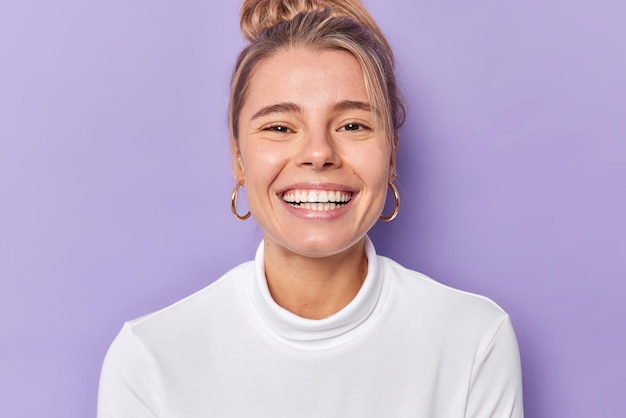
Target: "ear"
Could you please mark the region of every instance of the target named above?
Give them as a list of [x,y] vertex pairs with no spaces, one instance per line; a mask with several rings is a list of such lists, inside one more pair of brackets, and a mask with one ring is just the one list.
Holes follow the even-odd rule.
[[243,184],[245,181],[245,171],[243,162],[240,151],[237,147],[233,147],[231,152],[232,164],[232,168],[233,176],[238,183]]
[[399,141],[399,136],[396,134],[392,143],[391,155],[390,156],[389,174],[388,178],[389,182],[393,182],[397,176],[397,149]]

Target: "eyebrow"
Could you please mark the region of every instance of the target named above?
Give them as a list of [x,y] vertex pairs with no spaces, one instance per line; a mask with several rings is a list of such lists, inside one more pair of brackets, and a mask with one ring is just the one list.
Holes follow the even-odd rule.
[[[252,116],[251,121],[271,114],[280,113],[302,113],[302,108],[298,105],[292,102],[284,102],[264,107],[258,111]],[[334,112],[338,112],[350,110],[359,110],[376,113],[378,116],[379,112],[368,103],[357,101],[345,100],[347,101],[342,101],[334,105],[332,109]]]
[[291,102],[284,102],[264,107],[257,112],[252,116],[251,121],[271,114],[278,113],[302,113],[302,108],[298,105]]
[[[357,101],[352,101],[348,100],[337,103],[333,108],[333,111],[338,112],[349,110],[361,110],[369,112],[372,112],[376,110],[368,103]],[[374,113],[378,113],[377,111]]]

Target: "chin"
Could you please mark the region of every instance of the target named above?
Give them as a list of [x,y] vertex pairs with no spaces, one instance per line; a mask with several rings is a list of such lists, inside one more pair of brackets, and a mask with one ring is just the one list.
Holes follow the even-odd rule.
[[283,248],[287,251],[304,257],[315,258],[321,258],[333,256],[339,254],[352,248],[364,239],[364,235],[348,238],[342,238],[335,236],[318,235],[310,237],[301,237],[297,242],[291,241],[285,241],[271,240],[277,245]]

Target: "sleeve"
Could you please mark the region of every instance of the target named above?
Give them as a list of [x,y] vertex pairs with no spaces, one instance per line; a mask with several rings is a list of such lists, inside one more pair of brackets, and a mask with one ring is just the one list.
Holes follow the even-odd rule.
[[524,418],[523,403],[521,368],[518,344],[509,316],[501,323],[493,337],[477,355],[473,368],[469,392],[466,414],[467,418],[484,418],[488,417],[509,418]]
[[152,357],[134,333],[131,324],[127,323],[114,340],[105,357],[101,373],[99,387],[97,413],[97,418],[151,418],[164,416],[160,399],[158,387],[155,377],[155,369],[153,365]]

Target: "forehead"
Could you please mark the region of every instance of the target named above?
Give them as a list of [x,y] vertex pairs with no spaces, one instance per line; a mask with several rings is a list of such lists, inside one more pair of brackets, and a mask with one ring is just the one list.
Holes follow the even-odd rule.
[[338,102],[347,100],[369,102],[362,69],[356,58],[348,52],[337,50],[316,50],[305,48],[294,48],[279,51],[259,63],[252,73],[248,87],[243,112],[250,111],[254,108],[284,102],[296,103],[305,108],[332,106]]

